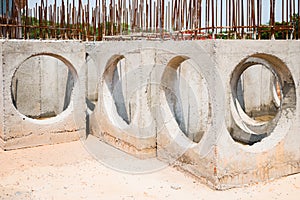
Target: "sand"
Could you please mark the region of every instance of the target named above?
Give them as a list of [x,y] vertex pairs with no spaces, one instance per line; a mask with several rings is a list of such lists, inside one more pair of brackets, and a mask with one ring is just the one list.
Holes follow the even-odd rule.
[[87,152],[81,141],[76,142],[38,147],[11,151],[4,151],[0,150],[0,199],[90,199],[197,199],[261,199],[265,200],[270,199],[300,199],[300,174],[290,176],[279,179],[242,188],[236,188],[224,191],[215,191],[202,184],[197,180],[192,177],[169,166],[152,173],[146,173],[135,175],[128,173],[124,173],[117,171],[105,166]]

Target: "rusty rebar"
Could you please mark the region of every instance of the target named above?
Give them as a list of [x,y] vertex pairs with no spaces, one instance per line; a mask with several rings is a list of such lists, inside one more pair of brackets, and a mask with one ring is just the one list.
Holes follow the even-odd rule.
[[[218,38],[225,36],[232,39],[234,34],[238,38],[255,38],[264,39],[274,37],[276,32],[281,34],[283,39],[293,35],[293,39],[299,39],[300,31],[298,27],[300,7],[300,0],[277,0],[281,5],[280,13],[276,13],[275,5],[277,5],[275,0],[268,1],[269,11],[269,20],[263,23],[262,18],[264,13],[266,4],[262,4],[262,0],[167,0],[109,0],[107,5],[106,0],[95,0],[92,5],[90,0],[83,4],[82,0],[78,0],[78,4],[75,6],[75,0],[61,0],[59,5],[56,0],[51,4],[46,0],[41,0],[32,7],[28,7],[28,0],[15,0],[10,7],[9,0],[4,0],[0,2],[0,36],[19,39],[23,38],[28,39],[59,39],[102,40],[110,36],[120,36],[129,35],[133,36],[142,33],[148,33],[146,39],[159,37],[167,39],[204,39],[211,38],[213,34]],[[275,16],[281,17],[281,21],[276,23]]]

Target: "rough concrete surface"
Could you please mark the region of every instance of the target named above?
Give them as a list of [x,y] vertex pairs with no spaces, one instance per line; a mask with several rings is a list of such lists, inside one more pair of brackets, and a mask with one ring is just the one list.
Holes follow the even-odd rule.
[[[86,128],[85,117],[86,106],[85,101],[85,46],[79,42],[75,42],[59,41],[55,42],[51,41],[47,42],[39,41],[9,41],[1,40],[1,47],[2,60],[1,65],[1,105],[3,108],[1,114],[1,134],[0,143],[1,147],[7,150],[25,147],[36,146],[46,144],[52,144],[71,141],[78,140],[80,135],[85,135]],[[34,119],[28,116],[38,116],[42,114],[56,111],[51,105],[58,101],[64,102],[64,97],[68,97],[65,111],[60,113],[54,117],[42,120]],[[13,104],[13,95],[15,91],[11,91],[15,76],[19,79],[20,84],[19,89],[24,91],[20,93],[15,107]],[[41,91],[49,85],[54,86],[61,83],[65,95],[59,95],[60,92],[57,87],[45,95]],[[73,81],[69,81],[68,73],[55,72],[57,73],[48,72],[52,69],[60,71],[60,67],[67,68],[74,78],[74,86],[72,89]],[[31,68],[35,69],[38,65],[40,70],[45,70],[37,76],[25,79],[26,74],[35,74],[27,70]],[[34,60],[40,56],[50,57],[64,63],[64,66],[45,60]],[[61,82],[63,74],[67,76],[65,84]],[[52,82],[47,80],[52,76],[56,81]],[[38,78],[37,84],[28,84],[31,82],[35,82]],[[57,96],[63,96],[62,99],[57,100]],[[28,104],[28,108],[21,108]],[[64,110],[61,108],[57,108],[59,111]],[[20,68],[21,74],[17,74]],[[33,102],[33,107],[29,107]],[[45,97],[40,98],[41,94]],[[33,96],[38,98],[34,100]],[[20,110],[17,109],[20,105]],[[35,110],[34,106],[38,107]],[[36,67],[34,63],[38,64]]]
[[[188,174],[183,173],[172,167],[167,167],[159,171],[147,174],[134,175],[118,172],[104,166],[87,153],[81,142],[75,142],[9,151],[0,151],[0,161],[1,165],[0,176],[0,199],[6,200],[19,199],[98,199],[121,199],[125,200],[140,199],[228,199],[256,199],[260,200],[273,199],[280,199],[295,200],[299,199],[300,191],[300,175],[294,175],[280,179],[262,183],[256,183],[250,187],[238,188],[222,191],[215,191],[200,183]],[[124,155],[116,150],[110,154],[118,158]],[[108,147],[98,143],[104,150]]]
[[[249,185],[300,172],[299,130],[300,120],[300,86],[300,64],[299,59],[300,41],[292,41],[208,40],[208,41],[169,41],[159,42],[141,41],[95,42],[87,43],[56,41],[2,41],[0,47],[2,53],[0,89],[3,94],[0,99],[0,109],[4,110],[0,118],[0,144],[3,149],[12,149],[64,142],[75,140],[90,133],[108,144],[143,160],[139,161],[140,166],[134,169],[142,169],[149,160],[153,159],[158,168],[176,161],[176,165],[192,174],[209,186],[219,190]],[[33,80],[41,85],[29,85],[23,88],[25,92],[21,99],[17,98],[17,81],[13,81],[15,72],[23,66],[32,67],[27,61],[40,55],[53,57],[63,62],[68,68],[68,73],[60,73],[61,64],[40,59],[31,62],[39,66],[39,77],[27,78],[24,83]],[[42,96],[47,84],[51,84],[53,101],[65,103],[59,106],[49,100],[50,94],[33,100],[37,106],[18,110],[18,106],[31,105],[27,102],[30,95],[36,94]],[[100,153],[98,157],[114,165],[117,170],[131,169],[131,165],[127,166],[110,159],[97,148]],[[21,112],[33,112],[27,115],[44,116],[48,113],[62,112],[56,116],[45,120],[32,119]],[[58,79],[66,86],[64,91],[54,85],[59,84]],[[253,66],[264,67],[248,72],[243,75],[245,71]],[[268,120],[256,120],[252,115],[257,116]],[[43,68],[47,64],[54,66],[53,68]],[[20,78],[28,72],[21,71]],[[86,108],[86,97],[90,109]],[[56,98],[61,95],[63,101]],[[52,74],[53,83],[49,82]],[[59,78],[64,74],[65,80]],[[15,98],[16,106],[12,105]],[[156,158],[164,162],[157,162]]]
[[[294,142],[299,140],[299,66],[298,57],[300,45],[299,41],[251,41],[209,40],[211,41],[152,42],[138,41],[118,42],[118,48],[114,48],[114,42],[92,43],[87,45],[87,53],[99,66],[99,85],[98,101],[94,112],[90,118],[91,133],[97,136],[102,140],[126,152],[138,157],[155,156],[155,147],[157,158],[169,162],[178,158],[182,168],[195,175],[213,188],[224,189],[280,177],[300,171],[299,164],[300,159],[299,145]],[[279,111],[275,113],[271,120],[260,122],[246,115],[250,108],[254,110],[273,107],[274,83],[270,83],[270,72],[279,79],[280,90]],[[244,97],[251,102],[246,102],[246,110],[242,111],[237,101],[237,86],[239,78],[246,69],[253,66],[265,66],[267,71],[267,77],[259,70],[259,75],[250,73],[244,80],[245,88]],[[250,83],[256,80],[260,81],[259,86]],[[259,92],[256,97],[253,92]]]

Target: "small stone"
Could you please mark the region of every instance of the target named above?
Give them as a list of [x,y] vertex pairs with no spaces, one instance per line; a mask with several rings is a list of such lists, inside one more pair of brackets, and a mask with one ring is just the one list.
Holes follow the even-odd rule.
[[182,188],[180,186],[176,186],[172,185],[171,188],[175,190],[178,190]]
[[21,192],[19,191],[18,190],[15,194],[16,196],[21,195]]

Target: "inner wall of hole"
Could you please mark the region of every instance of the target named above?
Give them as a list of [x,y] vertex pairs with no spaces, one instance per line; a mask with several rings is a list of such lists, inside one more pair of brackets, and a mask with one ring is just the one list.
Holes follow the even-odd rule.
[[[163,82],[167,84],[165,91],[166,96],[169,108],[172,112],[173,116],[175,119],[181,131],[191,140],[196,143],[200,141],[203,135],[208,128],[210,121],[209,96],[206,82],[204,78],[195,68],[188,59],[180,63],[176,63],[176,65],[171,61],[167,67],[168,72],[165,76]],[[166,80],[170,78],[173,80]],[[176,61],[176,59],[172,60]]]
[[28,117],[35,119],[44,119],[54,117],[64,111],[68,106],[71,100],[71,96],[74,84],[74,78],[66,65],[60,60],[51,56],[43,55],[35,56],[30,58],[21,64],[14,74],[11,87],[12,99],[14,105],[18,111]]
[[273,118],[276,114],[278,110],[278,106],[276,103],[276,99],[274,99],[274,87],[276,87],[277,79],[275,75],[266,67],[260,64],[256,64],[251,66],[244,71],[241,75],[238,81],[237,88],[237,97],[238,101],[246,114],[250,117],[254,119],[268,121]]

